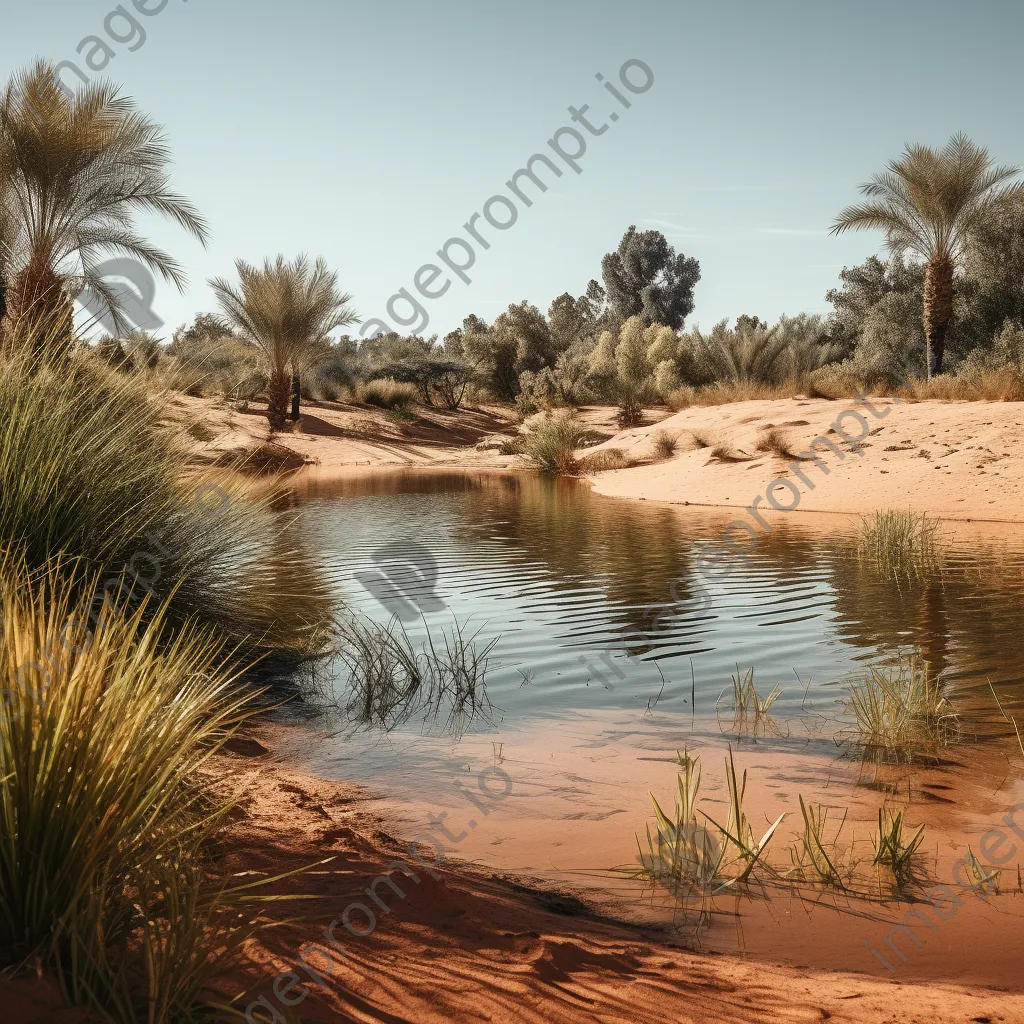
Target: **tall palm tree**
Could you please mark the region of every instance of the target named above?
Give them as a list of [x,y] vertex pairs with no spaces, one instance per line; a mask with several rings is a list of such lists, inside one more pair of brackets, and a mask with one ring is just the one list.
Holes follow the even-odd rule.
[[329,271],[322,257],[312,266],[305,255],[290,263],[279,255],[273,263],[267,259],[261,269],[238,259],[235,265],[240,284],[236,287],[220,277],[210,282],[227,323],[261,351],[268,370],[268,420],[273,431],[284,428],[292,377],[323,353],[330,331],[359,321],[349,304],[351,296],[339,290],[336,272]]
[[11,322],[31,329],[58,318],[66,344],[72,339],[71,293],[87,289],[99,297],[120,329],[126,327],[116,292],[97,270],[102,259],[112,254],[132,258],[182,289],[186,279],[181,266],[167,254],[148,243],[134,228],[135,214],[155,212],[171,218],[205,244],[208,234],[204,220],[187,200],[169,190],[166,169],[170,159],[160,129],[108,83],[90,83],[70,97],[62,87],[53,64],[42,61],[14,75],[0,97],[0,273],[6,272],[6,309]]
[[996,211],[1024,203],[1024,183],[1010,181],[1020,173],[1017,167],[993,165],[987,149],[978,146],[963,134],[956,134],[940,149],[909,143],[900,159],[889,162],[887,171],[873,176],[860,190],[871,200],[843,209],[830,229],[833,235],[852,228],[880,229],[886,233],[886,246],[897,256],[910,251],[926,261],[923,322],[928,352],[928,374],[941,373],[946,338],[953,314],[953,276],[963,256],[967,238],[972,229]]

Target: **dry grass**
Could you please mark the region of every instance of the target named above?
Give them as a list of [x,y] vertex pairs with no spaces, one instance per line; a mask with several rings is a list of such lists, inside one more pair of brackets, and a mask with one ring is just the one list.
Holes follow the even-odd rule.
[[771,453],[780,458],[792,461],[799,461],[805,457],[796,451],[781,430],[776,428],[768,430],[759,437],[755,446],[755,451]]
[[695,406],[714,406],[756,400],[772,400],[793,398],[801,394],[803,390],[799,382],[775,385],[752,382],[728,382],[720,381],[708,385],[697,390],[691,404]]
[[354,392],[357,401],[382,408],[387,409],[405,408],[414,403],[418,396],[418,390],[414,385],[386,378],[363,382],[357,385]]
[[721,462],[734,463],[752,461],[752,456],[734,447],[727,443],[719,443],[713,447],[710,454],[712,460]]
[[695,403],[695,399],[697,392],[695,388],[688,386],[682,386],[664,396],[664,403],[668,408],[674,412],[678,412],[687,409]]
[[919,515],[908,511],[889,510],[880,512],[862,522],[858,544],[858,553],[861,558],[870,562],[880,571],[896,580],[921,578],[935,572],[941,563],[937,538],[938,524],[928,520],[924,514]]
[[661,459],[668,459],[673,457],[678,450],[679,438],[679,433],[671,434],[664,430],[659,430],[653,435],[652,440],[653,453],[656,458]]
[[914,380],[896,391],[897,396],[909,402],[917,402],[929,400],[1024,402],[1024,379],[1010,368],[1000,370],[983,370],[963,375],[942,374],[927,380]]
[[628,457],[621,449],[611,448],[583,455],[577,462],[577,469],[579,473],[586,474],[629,468],[636,465],[636,461]]

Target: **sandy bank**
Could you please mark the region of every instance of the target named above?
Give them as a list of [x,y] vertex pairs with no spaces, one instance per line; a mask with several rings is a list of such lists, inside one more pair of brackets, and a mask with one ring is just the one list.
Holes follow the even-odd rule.
[[[871,410],[851,402],[795,399],[690,408],[654,425],[625,431],[590,451],[616,447],[635,459],[652,458],[652,437],[660,430],[678,438],[679,449],[672,458],[626,469],[594,475],[595,489],[605,495],[680,503],[747,508],[756,500],[766,516],[776,515],[767,499],[769,484],[780,478],[793,484],[775,486],[773,493],[779,506],[807,511],[867,514],[885,508],[908,509],[941,518],[1024,521],[1024,405],[1017,403],[926,402],[895,405],[891,399],[871,399]],[[839,427],[852,437],[866,436],[857,455],[842,445],[839,454],[821,445],[821,465],[792,458],[807,451],[810,440],[824,435],[841,446],[841,438],[828,432],[844,410],[855,410],[860,417],[845,415]],[[757,442],[776,429],[790,454],[759,451]],[[727,447],[729,462],[711,455],[715,445]],[[698,446],[694,433],[709,447]]]

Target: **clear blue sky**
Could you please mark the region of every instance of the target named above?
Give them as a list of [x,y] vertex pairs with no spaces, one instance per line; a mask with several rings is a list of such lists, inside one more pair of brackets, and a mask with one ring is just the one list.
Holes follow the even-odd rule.
[[[510,303],[527,299],[544,309],[563,290],[580,294],[629,224],[662,229],[677,248],[699,259],[703,273],[691,322],[707,326],[722,317],[820,311],[840,269],[880,249],[876,235],[826,236],[829,221],[856,193],[856,186],[912,140],[941,145],[954,131],[965,131],[1005,163],[1024,164],[1023,73],[1020,60],[1024,7],[1013,0],[967,4],[944,0],[832,2],[580,2],[522,0],[514,4],[437,0],[431,3],[239,0],[169,0],[161,12],[144,19],[145,45],[108,41],[116,55],[104,72],[166,129],[176,159],[172,180],[210,219],[213,239],[207,251],[168,223],[146,223],[147,232],[184,262],[191,279],[186,295],[160,284],[155,306],[170,328],[213,305],[207,278],[231,273],[233,259],[303,252],[327,257],[365,318],[380,315],[397,288],[413,289],[413,275],[488,200],[563,125],[572,125],[567,106],[589,104],[595,128],[614,110],[622,115],[602,136],[589,138],[580,176],[568,169],[506,232],[487,228],[493,246],[478,253],[469,287],[456,277],[444,297],[427,302],[429,333],[450,331],[470,311],[491,319]],[[0,37],[0,70],[6,73],[38,56],[78,60],[78,42],[103,30],[113,0],[50,0],[7,7]],[[633,58],[649,64],[655,84],[626,110],[595,80],[596,72],[617,83],[619,66]],[[129,37],[130,27],[116,19],[113,31]],[[161,0],[136,0],[154,10]]]

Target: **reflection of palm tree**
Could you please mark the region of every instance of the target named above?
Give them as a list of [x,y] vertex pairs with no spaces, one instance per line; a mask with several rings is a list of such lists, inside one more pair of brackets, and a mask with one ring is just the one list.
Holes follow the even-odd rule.
[[169,157],[159,129],[111,85],[95,82],[68,96],[51,64],[42,61],[12,78],[0,100],[0,276],[7,275],[6,307],[11,322],[26,330],[26,337],[42,338],[44,330],[55,331],[65,346],[73,337],[72,307],[66,284],[88,289],[102,300],[119,328],[125,326],[117,295],[100,276],[100,257],[114,253],[129,257],[183,288],[185,276],[177,261],[151,245],[133,229],[136,213],[157,213],[170,218],[205,243],[207,226],[189,202],[168,190],[166,171]]
[[312,265],[304,255],[289,263],[279,255],[274,263],[267,259],[261,269],[238,259],[235,265],[240,284],[236,287],[220,277],[210,282],[226,318],[242,337],[261,351],[268,368],[268,419],[272,429],[282,429],[285,423],[292,377],[325,352],[329,331],[356,322],[356,315],[348,305],[352,297],[338,289],[337,273],[330,272],[322,258]]
[[961,261],[969,231],[994,212],[1021,204],[1024,199],[1024,182],[1005,183],[1018,174],[1018,168],[993,165],[987,150],[976,145],[963,134],[956,135],[939,151],[923,145],[908,145],[900,159],[889,163],[887,172],[875,175],[860,190],[870,201],[848,207],[840,213],[831,230],[835,234],[854,227],[884,230],[888,248],[896,254],[912,252],[926,261],[923,322],[929,352],[928,373],[941,373],[945,341],[953,313],[953,284],[956,265]]

